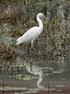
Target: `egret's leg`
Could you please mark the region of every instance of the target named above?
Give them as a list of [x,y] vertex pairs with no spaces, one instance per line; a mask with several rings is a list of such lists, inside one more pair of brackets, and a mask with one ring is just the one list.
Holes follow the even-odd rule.
[[33,49],[33,41],[35,40],[32,40],[31,42],[31,46]]

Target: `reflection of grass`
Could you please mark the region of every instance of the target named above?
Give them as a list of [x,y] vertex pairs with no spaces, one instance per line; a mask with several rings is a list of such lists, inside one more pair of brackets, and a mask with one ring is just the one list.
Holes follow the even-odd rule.
[[22,75],[23,74],[17,74],[19,75],[13,75],[8,77],[10,78],[14,78],[20,80],[31,80],[31,77],[27,75],[26,74],[23,78]]
[[5,90],[5,91],[9,90],[7,91],[15,90],[20,91],[18,90],[26,91],[28,89],[24,87],[12,87],[8,86],[7,88],[6,85],[3,89],[3,87],[0,87],[0,90]]
[[25,77],[22,77],[22,74],[18,74],[17,76],[16,74],[16,79],[25,80],[30,80],[30,76],[25,75]]

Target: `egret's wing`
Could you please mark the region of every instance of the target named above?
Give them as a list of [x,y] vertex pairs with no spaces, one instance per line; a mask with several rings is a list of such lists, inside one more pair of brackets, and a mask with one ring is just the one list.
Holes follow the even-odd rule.
[[20,37],[17,39],[16,44],[20,44],[26,42],[28,42],[34,39],[38,36],[38,32],[39,28],[38,27],[34,27],[30,29],[26,32]]
[[23,41],[30,41],[37,35],[38,27],[34,27],[30,29],[22,35]]

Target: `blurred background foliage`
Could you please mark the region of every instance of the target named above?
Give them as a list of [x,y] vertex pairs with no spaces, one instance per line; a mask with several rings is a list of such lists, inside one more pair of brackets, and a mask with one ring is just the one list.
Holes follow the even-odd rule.
[[[68,0],[0,0],[0,72],[3,73],[11,74],[11,75],[15,73],[22,74],[24,77],[25,75],[25,71],[24,62],[38,65],[40,67],[49,66],[53,68],[55,70],[59,70],[63,69],[65,73],[70,72],[70,1]],[[30,44],[23,44],[19,46],[16,46],[15,43],[16,39],[22,35],[27,30],[33,26],[38,24],[36,20],[36,14],[38,13],[41,12],[46,16],[46,20],[44,23],[44,30],[40,36],[34,42],[34,49],[31,49]]]

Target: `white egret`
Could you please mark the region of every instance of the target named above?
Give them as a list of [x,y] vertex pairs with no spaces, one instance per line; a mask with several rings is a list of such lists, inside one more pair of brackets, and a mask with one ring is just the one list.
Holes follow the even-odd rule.
[[36,38],[40,35],[43,30],[43,25],[42,20],[45,16],[41,13],[38,13],[36,17],[37,21],[39,25],[40,26],[35,26],[30,29],[26,32],[20,37],[16,40],[16,45],[18,45],[22,43],[32,42],[31,43],[31,47],[33,47],[33,43]]

